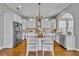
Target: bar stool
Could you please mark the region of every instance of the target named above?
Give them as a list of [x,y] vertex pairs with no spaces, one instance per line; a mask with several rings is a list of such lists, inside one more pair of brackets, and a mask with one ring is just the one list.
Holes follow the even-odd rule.
[[33,33],[28,33],[27,36],[27,51],[26,55],[30,54],[29,53],[29,51],[36,51],[36,56],[37,54],[37,42],[36,37],[37,35]]
[[43,53],[44,55],[44,51],[51,51],[53,56],[54,56],[54,43],[53,34],[44,34],[43,43]]

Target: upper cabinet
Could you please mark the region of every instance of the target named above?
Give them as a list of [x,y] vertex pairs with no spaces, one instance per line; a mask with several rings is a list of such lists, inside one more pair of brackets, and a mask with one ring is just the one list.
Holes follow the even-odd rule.
[[51,28],[51,20],[47,19],[42,19],[41,23],[41,27],[44,28]]
[[22,23],[22,20],[20,16],[16,14],[13,13],[14,19],[15,22]]
[[27,20],[26,21],[26,28],[36,28],[36,19],[29,19]]
[[56,19],[51,19],[51,25],[52,29],[56,29]]

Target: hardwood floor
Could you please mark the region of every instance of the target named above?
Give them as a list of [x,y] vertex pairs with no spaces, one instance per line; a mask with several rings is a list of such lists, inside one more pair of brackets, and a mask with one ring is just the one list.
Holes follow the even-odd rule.
[[[26,56],[26,40],[25,40],[15,48],[8,48],[0,50],[0,56]],[[67,50],[62,47],[57,43],[55,41],[54,46],[55,49],[54,50],[54,55],[57,56],[79,56],[79,52],[75,51],[71,51]],[[45,51],[45,56],[51,56],[52,54],[52,52]],[[35,56],[36,54],[36,52],[29,52],[29,54],[27,55],[31,56]],[[42,51],[38,51],[38,55],[41,56],[42,55]]]
[[55,50],[54,48],[55,56],[79,56],[79,52],[78,52],[74,50],[67,50],[61,46],[59,44],[55,42],[54,46]]

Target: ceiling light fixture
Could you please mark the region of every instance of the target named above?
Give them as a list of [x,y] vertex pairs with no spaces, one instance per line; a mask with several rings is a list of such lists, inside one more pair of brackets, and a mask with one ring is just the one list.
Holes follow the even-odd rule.
[[18,10],[19,10],[23,7],[20,5],[15,8]]
[[40,9],[41,3],[38,3],[38,16],[36,16],[37,20],[41,21],[41,20],[43,16],[40,15],[41,11],[40,13]]

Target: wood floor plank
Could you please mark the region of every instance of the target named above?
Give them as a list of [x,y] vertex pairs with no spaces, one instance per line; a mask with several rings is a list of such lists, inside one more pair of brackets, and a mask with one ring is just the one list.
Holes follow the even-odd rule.
[[[0,50],[0,56],[26,56],[26,51],[27,53],[26,48],[27,50],[26,40],[23,41],[23,42],[19,44],[16,48],[7,48]],[[54,46],[54,55],[57,56],[79,56],[79,52],[71,50],[67,50],[61,46],[57,43],[55,41]],[[45,56],[52,56],[52,52],[46,51],[44,52]],[[36,52],[29,52],[28,56],[36,56]],[[41,56],[42,55],[42,51],[38,51],[38,55]]]

